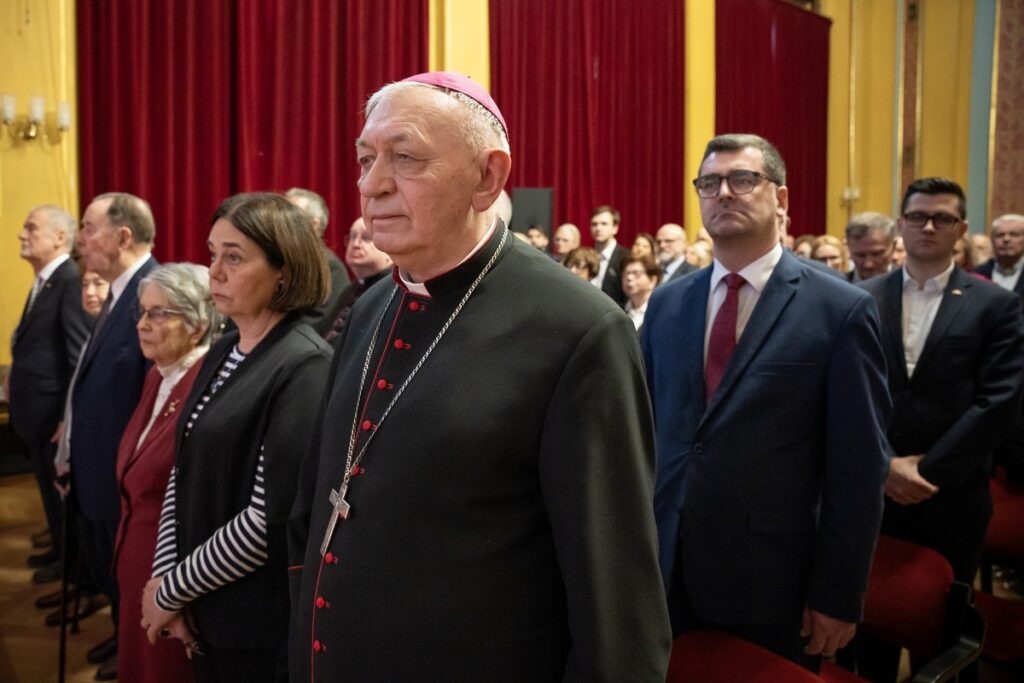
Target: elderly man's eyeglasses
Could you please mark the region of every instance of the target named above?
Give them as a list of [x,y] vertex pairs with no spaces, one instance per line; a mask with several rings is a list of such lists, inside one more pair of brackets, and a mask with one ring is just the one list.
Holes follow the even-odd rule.
[[766,180],[775,183],[773,179],[764,174],[754,171],[742,170],[732,172],[726,176],[715,174],[702,175],[692,182],[700,198],[712,198],[719,195],[723,179],[727,182],[730,192],[735,195],[750,194],[761,180]]
[[170,317],[183,315],[183,312],[169,308],[155,307],[149,309],[145,309],[140,306],[133,307],[133,317],[135,321],[141,321],[144,317],[148,317],[151,322],[159,324],[166,322]]
[[903,214],[902,218],[905,225],[915,229],[920,229],[925,227],[930,220],[936,229],[951,229],[961,222],[961,219],[946,213],[929,214],[924,212],[915,211]]

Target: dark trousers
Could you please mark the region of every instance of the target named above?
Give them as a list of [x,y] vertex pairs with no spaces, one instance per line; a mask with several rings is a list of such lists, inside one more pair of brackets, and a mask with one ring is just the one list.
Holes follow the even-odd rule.
[[28,441],[31,464],[39,487],[48,529],[52,540],[54,549],[60,550],[60,544],[62,524],[62,507],[60,495],[55,487],[56,474],[53,462],[57,446],[46,439],[33,439]]
[[81,543],[81,547],[85,557],[86,565],[98,591],[106,595],[111,600],[113,620],[116,626],[118,611],[118,587],[112,572],[113,555],[118,525],[118,520],[92,520],[79,513]]
[[676,562],[676,574],[668,591],[669,610],[673,631],[673,638],[691,630],[707,628],[726,632],[758,645],[807,669],[816,674],[820,673],[821,657],[806,654],[805,649],[810,639],[801,637],[800,632],[802,625],[800,618],[793,622],[773,624],[727,624],[713,623],[699,617],[695,612],[689,599],[680,562]]

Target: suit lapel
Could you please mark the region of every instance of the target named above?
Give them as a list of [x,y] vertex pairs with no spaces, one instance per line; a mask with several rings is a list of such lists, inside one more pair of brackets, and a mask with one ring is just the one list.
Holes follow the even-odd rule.
[[136,272],[129,281],[113,306],[98,333],[94,332],[87,342],[86,354],[82,361],[78,374],[83,374],[94,358],[98,349],[111,330],[122,324],[122,319],[130,314],[130,310],[137,301],[137,290],[139,281],[151,270],[157,266],[156,261],[150,256],[147,261]]
[[901,267],[886,277],[882,299],[879,303],[879,312],[884,330],[883,337],[888,346],[887,357],[891,359],[896,377],[903,386],[908,381],[905,351],[903,340],[902,316],[903,270]]
[[957,315],[970,295],[970,290],[973,285],[969,276],[965,275],[958,267],[954,267],[946,287],[942,294],[942,298],[935,318],[927,336],[916,365],[917,369],[924,365],[939,340],[945,336],[950,325]]
[[71,263],[70,258],[56,268],[40,289],[31,310],[28,310],[28,297],[26,297],[25,305],[23,309],[23,313],[15,332],[14,338],[16,343],[17,341],[32,322],[40,317],[41,313],[49,303],[49,300],[59,273]]
[[706,421],[732,387],[738,380],[764,343],[772,329],[796,291],[800,276],[799,267],[793,258],[784,253],[782,258],[776,266],[757,302],[754,309],[730,359],[715,395],[710,398],[700,424]]
[[678,351],[684,367],[690,364],[694,371],[683,374],[690,381],[685,394],[694,398],[691,404],[698,407],[704,405],[704,340],[706,333],[707,302],[709,295],[712,268],[704,268],[699,275],[682,284],[672,286],[681,288],[677,299],[681,302],[680,310],[670,312],[677,319],[684,322],[686,329],[680,330],[677,336],[679,342]]

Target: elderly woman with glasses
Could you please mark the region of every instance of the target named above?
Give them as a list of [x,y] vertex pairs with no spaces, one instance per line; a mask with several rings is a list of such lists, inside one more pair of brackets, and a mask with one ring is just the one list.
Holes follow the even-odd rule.
[[178,409],[182,416],[177,429],[175,461],[164,500],[151,579],[142,598],[142,625],[151,641],[173,634],[180,615],[187,620],[186,646],[193,652],[192,665],[197,681],[266,681],[287,679],[288,594],[286,524],[298,484],[299,470],[327,380],[332,352],[330,346],[302,319],[326,299],[330,280],[319,237],[309,227],[308,217],[280,194],[256,193],[229,197],[215,212],[207,243],[210,254],[210,289],[216,308],[236,326],[211,347],[189,396]]
[[172,641],[163,641],[150,648],[144,632],[135,626],[141,618],[141,596],[150,576],[162,500],[173,463],[176,425],[180,407],[190,390],[219,321],[210,297],[207,267],[184,263],[162,265],[140,282],[138,307],[135,312],[141,352],[153,365],[146,378],[141,399],[122,436],[115,470],[121,496],[121,516],[116,540],[114,566],[121,595],[118,632],[119,674],[123,681],[172,682],[191,680],[191,671],[183,647]]

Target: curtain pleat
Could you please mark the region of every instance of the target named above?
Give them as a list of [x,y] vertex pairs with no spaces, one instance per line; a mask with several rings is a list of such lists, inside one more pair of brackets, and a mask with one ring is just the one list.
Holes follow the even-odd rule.
[[428,0],[202,0],[78,0],[77,19],[81,189],[84,200],[104,191],[129,191],[150,201],[157,223],[156,257],[162,260],[206,262],[209,219],[220,200],[236,192],[307,187],[325,196],[332,213],[326,241],[336,248],[359,211],[353,143],[362,125],[361,107],[370,93],[386,83],[427,69]]

